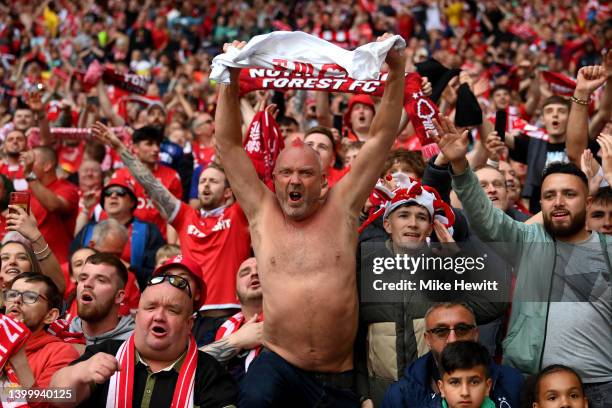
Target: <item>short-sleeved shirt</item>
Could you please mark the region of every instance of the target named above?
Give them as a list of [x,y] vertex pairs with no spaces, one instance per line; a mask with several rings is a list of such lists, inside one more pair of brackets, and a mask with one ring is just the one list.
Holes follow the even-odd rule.
[[[232,378],[215,359],[202,351],[198,351],[198,357],[194,383],[194,407],[207,408],[218,408],[236,405],[238,390],[237,386]],[[133,407],[166,408],[171,406],[172,400],[180,369],[180,360],[170,370],[164,370],[154,373],[141,361],[137,360],[134,373],[133,394]],[[70,364],[72,365],[87,360],[97,353],[102,352],[115,356],[119,348],[123,342],[118,340],[108,340],[96,345],[88,346],[82,356]],[[82,402],[79,406],[84,407],[105,407],[109,388],[109,380],[104,383],[94,387],[89,399]]]
[[68,261],[68,249],[73,239],[76,220],[78,213],[78,205],[79,199],[78,188],[68,181],[60,179],[57,179],[45,187],[53,192],[53,194],[64,199],[69,205],[67,211],[49,211],[43,206],[33,193],[31,195],[31,210],[38,223],[38,227],[60,264]]
[[23,191],[28,190],[29,187],[24,175],[23,166],[19,164],[17,165],[10,165],[6,163],[0,163],[0,174],[4,175],[13,182],[13,186],[16,191]]
[[182,202],[174,219],[170,220],[172,225],[177,231],[181,244],[182,254],[192,259],[201,266],[204,280],[207,286],[207,295],[206,302],[202,309],[240,308],[235,289],[236,281],[236,274],[240,265],[250,255],[250,235],[248,227],[248,222],[240,206],[236,203],[224,208],[213,210],[213,214],[203,214]]
[[[162,233],[163,237],[166,238],[167,222],[161,215],[151,199],[142,186],[135,179],[130,172],[128,168],[123,168],[116,171],[109,183],[116,181],[125,184],[134,186],[134,191],[138,201],[136,210],[134,211],[133,215],[141,220],[153,223],[157,226]],[[177,172],[169,167],[158,164],[153,172],[153,176],[158,180],[178,199],[182,199],[183,190],[180,178]]]

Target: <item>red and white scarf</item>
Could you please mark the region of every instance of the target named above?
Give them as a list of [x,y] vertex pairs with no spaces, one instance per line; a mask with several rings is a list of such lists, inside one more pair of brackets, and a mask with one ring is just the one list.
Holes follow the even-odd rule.
[[[297,71],[251,68],[242,70],[239,79],[239,88],[242,95],[255,90],[269,89],[274,90],[307,90],[325,92],[336,92],[360,94],[365,94],[379,97],[383,95],[385,82],[387,74],[380,74],[379,79],[362,81],[353,79],[344,74],[338,74],[333,78],[321,76],[310,70]],[[439,111],[436,104],[423,94],[421,87],[422,77],[416,73],[407,73],[404,90],[404,108],[410,119],[422,145],[427,159],[440,151],[430,137],[430,133],[435,134],[436,132],[433,120],[438,118]]]
[[284,147],[284,142],[278,125],[272,116],[266,111],[259,111],[255,115],[248,129],[246,138],[244,142],[244,147],[255,168],[260,179],[268,186],[272,186],[272,174],[276,160],[280,152]]
[[[109,390],[106,403],[106,407],[125,408],[132,407],[133,403],[133,390],[135,366],[135,354],[134,335],[133,335],[121,345],[115,356],[120,366],[120,371],[115,372],[110,379]],[[198,356],[198,351],[194,337],[190,335],[187,354],[183,362],[174,391],[171,408],[182,408],[193,407],[194,403],[194,385]]]
[[12,355],[18,351],[21,347],[25,347],[25,343],[32,333],[22,322],[18,322],[5,315],[0,315],[0,368],[2,371],[2,379],[0,379],[0,387],[4,389],[4,392],[0,393],[1,399],[1,406],[4,408],[17,408],[28,407],[28,403],[20,400],[8,399],[9,395],[6,391],[11,387],[19,387],[19,381],[14,371],[7,363]]
[[[216,334],[215,341],[225,338],[239,330],[246,321],[245,317],[242,312],[239,312],[229,318],[218,330]],[[252,362],[259,354],[261,350],[261,346],[259,346],[249,351],[249,352],[245,360],[245,372],[247,371],[249,366]],[[261,316],[256,320],[259,322],[263,320]]]

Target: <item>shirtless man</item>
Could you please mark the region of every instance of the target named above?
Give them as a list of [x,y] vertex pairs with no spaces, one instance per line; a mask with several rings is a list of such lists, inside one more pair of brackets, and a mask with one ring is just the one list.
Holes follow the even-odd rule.
[[[352,391],[353,345],[357,328],[358,302],[355,278],[358,218],[361,209],[377,180],[396,135],[403,105],[404,73],[405,56],[393,49],[386,57],[389,74],[382,101],[370,129],[370,137],[353,163],[351,171],[320,201],[320,196],[325,180],[319,157],[310,146],[295,143],[280,153],[273,174],[276,193],[271,192],[260,180],[242,145],[238,87],[239,69],[231,69],[231,84],[221,86],[216,114],[216,145],[232,188],[249,221],[252,243],[256,255],[263,295],[264,333],[264,350],[251,366],[241,385],[240,407],[313,406],[323,402],[335,407],[356,406],[359,400]],[[242,48],[244,43],[235,42],[224,46]]]

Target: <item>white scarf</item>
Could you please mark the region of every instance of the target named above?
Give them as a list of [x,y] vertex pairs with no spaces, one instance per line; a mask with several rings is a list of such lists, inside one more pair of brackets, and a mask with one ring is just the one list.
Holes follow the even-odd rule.
[[210,79],[225,84],[231,83],[228,67],[242,68],[257,67],[272,69],[282,69],[315,76],[345,76],[345,71],[350,78],[360,80],[377,79],[387,54],[392,47],[402,51],[407,45],[401,36],[397,35],[380,42],[374,42],[363,45],[352,51],[346,50],[320,38],[303,32],[276,31],[268,34],[255,36],[240,50],[231,46],[226,53],[218,55],[213,59]]

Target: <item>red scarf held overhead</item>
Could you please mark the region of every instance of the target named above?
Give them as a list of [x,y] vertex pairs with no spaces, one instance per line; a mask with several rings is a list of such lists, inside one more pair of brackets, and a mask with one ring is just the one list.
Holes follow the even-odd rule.
[[[218,330],[216,334],[215,341],[225,338],[229,336],[239,330],[246,321],[245,315],[241,312],[239,312],[229,318]],[[261,351],[261,346],[259,346],[249,351],[245,361],[245,372],[247,371],[249,366],[252,362],[259,354]],[[263,317],[259,315],[257,322],[263,321]]]
[[105,67],[96,60],[88,67],[86,72],[81,71],[76,73],[85,86],[86,90],[96,85],[101,78],[104,83],[116,86],[131,93],[146,94],[149,82],[145,77],[130,73],[121,73],[113,68],[111,67]]
[[[240,94],[243,95],[252,91],[265,89],[282,90],[310,90],[314,91],[365,94],[379,97],[383,95],[386,74],[382,74],[380,80],[355,80],[346,76],[342,77],[333,77],[315,76],[308,72],[297,72],[256,68],[242,69],[239,79]],[[404,91],[404,107],[423,146],[433,143],[427,132],[436,132],[433,123],[433,118],[437,119],[439,113],[436,104],[423,94],[421,88],[421,76],[416,73],[407,73]]]
[[576,82],[571,78],[561,73],[554,72],[550,71],[543,71],[542,73],[543,79],[550,85],[552,93],[554,94],[563,96],[568,97],[572,96],[576,86]]
[[259,111],[255,115],[248,129],[246,138],[244,142],[244,148],[252,162],[260,179],[269,187],[272,183],[272,174],[276,160],[280,152],[284,147],[284,142],[278,125],[272,116],[266,111]]
[[[135,363],[135,353],[134,334],[121,345],[116,355],[118,361],[120,366],[120,371],[115,372],[110,379],[109,390],[106,405],[107,407],[122,408],[131,408],[133,404],[133,392]],[[182,364],[175,387],[171,408],[182,408],[193,407],[193,403],[194,383],[198,357],[198,351],[194,337],[191,335],[190,337],[186,356]]]

